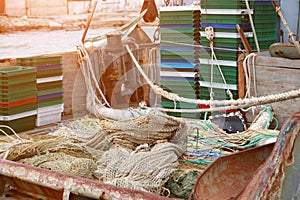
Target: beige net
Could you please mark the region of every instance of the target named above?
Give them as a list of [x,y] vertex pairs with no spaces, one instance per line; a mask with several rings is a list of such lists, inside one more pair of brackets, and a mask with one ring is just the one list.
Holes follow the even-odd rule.
[[152,148],[142,152],[131,152],[121,148],[113,148],[105,152],[101,159],[97,162],[98,166],[95,172],[95,176],[102,180],[105,183],[111,184],[123,187],[156,193],[160,193],[163,186],[168,179],[168,177],[179,167],[178,158],[183,154],[183,149],[172,143],[167,142],[155,144]]
[[150,112],[149,114],[135,118],[103,124],[102,129],[85,145],[105,152],[97,162],[97,169],[93,175],[106,183],[128,188],[157,193],[161,192],[163,186],[170,175],[179,167],[178,159],[185,152],[187,141],[187,125],[185,122],[161,113]]
[[21,162],[30,165],[46,169],[48,169],[68,174],[87,178],[94,179],[93,173],[96,168],[96,162],[94,158],[88,149],[81,145],[78,140],[74,139],[67,138],[48,135],[23,135],[18,139],[16,138],[14,139],[6,137],[1,138],[0,142],[1,146],[1,150],[0,157],[6,159]]
[[74,175],[86,178],[93,179],[94,179],[93,174],[96,167],[97,166],[95,161],[89,158],[79,158],[63,152],[58,152],[54,153],[47,153],[43,155],[38,155],[28,158],[22,159],[18,162],[20,162],[42,168],[60,172],[71,175]]
[[187,139],[186,131],[187,133],[187,126],[184,122],[177,119],[161,113],[152,112],[144,116],[141,116],[136,118],[119,121],[113,123],[109,123],[103,124],[102,130],[97,134],[88,142],[85,144],[88,146],[96,149],[107,150],[114,144],[130,150],[135,150],[137,146],[145,143],[151,145],[155,144],[158,142],[169,141],[177,145],[183,149],[187,148],[186,147]]
[[1,150],[0,156],[3,158],[20,162],[38,167],[52,170],[68,174],[92,179],[96,178],[106,183],[128,188],[151,192],[159,194],[169,177],[179,166],[178,160],[183,154],[186,149],[187,141],[187,124],[183,120],[168,116],[162,113],[151,112],[146,115],[135,118],[119,121],[110,122],[86,118],[73,123],[68,127],[64,126],[59,128],[54,132],[41,136],[31,135],[24,135],[18,139],[10,138],[6,137],[0,138]]

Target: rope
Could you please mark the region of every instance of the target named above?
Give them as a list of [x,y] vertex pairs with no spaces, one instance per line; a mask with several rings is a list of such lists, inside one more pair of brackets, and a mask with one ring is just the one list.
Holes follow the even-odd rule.
[[[89,92],[91,96],[92,94],[92,102],[95,103],[95,98],[98,102],[96,103],[102,104],[102,102],[98,99],[94,90],[93,87],[92,81],[93,81],[97,91],[99,92],[102,98],[106,105],[110,107],[110,105],[105,96],[100,88],[97,80],[94,73],[93,72],[91,60],[87,51],[83,45],[81,44],[79,44],[79,45],[77,48],[78,55],[80,59],[79,60],[80,67],[83,73],[87,87],[87,88]],[[90,74],[89,72],[90,69]],[[91,74],[91,78],[90,76]]]
[[260,105],[277,102],[278,101],[282,101],[300,97],[300,89],[296,90],[293,90],[286,92],[275,94],[259,97],[239,99],[235,100],[216,100],[212,101],[210,100],[192,99],[181,97],[177,94],[168,92],[156,85],[154,85],[144,72],[134,56],[131,51],[128,45],[125,45],[126,49],[138,70],[149,85],[156,94],[161,95],[173,101],[178,101],[188,103],[197,104],[201,104],[215,106],[223,106],[221,107],[217,107],[205,109],[206,108],[200,109],[175,109],[177,110],[172,109],[156,108],[167,112],[183,112],[187,113],[202,112],[208,112],[235,109],[243,108]]
[[[225,78],[220,66],[217,58],[214,51],[213,40],[214,36],[214,32],[213,27],[209,26],[211,27],[206,27],[205,30],[206,34],[206,38],[210,41],[210,47],[212,56],[211,61],[215,60],[217,64],[217,67],[227,90],[228,91],[226,91],[232,101],[233,99],[233,95],[229,89],[228,85]],[[213,100],[212,96],[213,96],[212,86],[213,82],[213,67],[214,65],[212,61],[211,67],[211,91],[210,100]]]
[[3,134],[13,140],[15,140],[15,138],[14,138],[9,135],[3,130],[1,128],[6,128],[10,130],[19,140],[23,141],[23,140],[11,127],[4,125],[0,125],[0,130]]
[[254,91],[254,95],[257,96],[256,79],[255,64],[255,60],[256,54],[254,53],[250,53],[252,54],[247,55],[244,60],[243,63],[244,72],[246,83],[246,89],[245,98],[250,98],[251,96],[251,79],[250,64],[250,60],[252,57],[252,66],[253,70],[252,74],[253,78]]

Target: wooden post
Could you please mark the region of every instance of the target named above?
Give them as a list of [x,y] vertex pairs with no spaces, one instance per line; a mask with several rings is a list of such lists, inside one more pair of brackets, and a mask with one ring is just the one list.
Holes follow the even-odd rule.
[[84,43],[86,35],[90,25],[91,21],[97,5],[97,1],[95,1],[94,4],[91,14],[88,20],[87,24],[85,28],[85,30],[83,34],[82,39],[81,38],[82,43]]
[[243,62],[245,58],[245,54],[242,54],[242,53],[238,55],[238,98],[244,98],[246,91],[245,77],[243,65]]

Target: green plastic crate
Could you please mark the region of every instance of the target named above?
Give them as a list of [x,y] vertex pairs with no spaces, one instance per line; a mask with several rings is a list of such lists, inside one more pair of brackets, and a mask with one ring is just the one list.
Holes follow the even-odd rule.
[[[225,75],[225,80],[227,84],[238,84],[238,81],[236,77],[226,76]],[[220,83],[225,84],[221,75],[219,74],[214,74],[213,78],[213,82],[216,83]],[[200,81],[210,82],[210,73],[201,73],[200,77]]]
[[2,78],[0,79],[7,78],[20,75],[32,74],[36,73],[36,69],[33,67],[16,66],[12,67],[0,68],[0,78]]
[[0,95],[4,94],[5,95],[12,95],[16,93],[21,93],[32,90],[36,91],[37,90],[36,86],[36,82],[31,82],[30,84],[30,81],[28,85],[28,83],[13,85],[10,85],[15,87],[9,87],[9,88],[4,86],[0,87]]
[[19,78],[15,77],[8,79],[0,79],[0,87],[9,87],[11,85],[22,84],[26,84],[30,82],[36,81],[36,77],[34,76],[20,76]]
[[34,57],[20,58],[16,59],[16,61],[18,65],[27,66],[40,66],[55,65],[62,64],[62,57],[60,56],[36,56]]
[[64,89],[60,87],[58,88],[53,88],[45,90],[41,90],[37,91],[37,95],[39,96],[51,94],[59,93],[64,91]]
[[249,23],[249,19],[248,15],[227,15],[221,14],[217,15],[207,14],[203,13],[201,16],[201,22],[211,23],[224,24],[236,24]]
[[29,91],[20,92],[22,93],[5,94],[2,93],[0,96],[0,102],[4,103],[5,102],[13,102],[20,101],[28,99],[35,98],[37,97],[37,91],[35,90],[27,90]]
[[[201,1],[201,8],[204,9],[245,9],[247,8],[246,5],[245,1],[223,1],[213,0],[215,1],[208,0],[204,0],[206,1]],[[253,1],[249,1],[249,4],[250,8],[253,8]]]
[[37,86],[38,91],[47,90],[55,88],[63,88],[63,82],[62,80],[60,81],[47,82],[43,83],[38,83]]
[[198,41],[199,43],[200,37],[199,38],[200,34],[199,34],[198,38],[193,36],[194,35],[178,34],[168,34],[170,35],[164,34],[166,35],[161,35],[161,40],[169,41],[174,42],[189,44],[194,44],[195,40],[196,42]]
[[[215,50],[214,52],[218,60],[229,60],[236,61],[238,59],[238,55],[236,51],[221,51]],[[211,58],[211,50],[205,49],[207,50],[202,49],[201,51],[200,49],[200,54],[201,58]]]
[[38,109],[37,108],[37,103],[27,103],[29,104],[19,105],[21,106],[5,107],[1,107],[0,110],[0,115],[13,115],[21,113],[30,111]]
[[64,102],[63,97],[57,97],[55,98],[51,98],[44,100],[39,100],[38,103],[38,108],[46,107],[47,106],[51,106],[61,104],[65,103]]
[[[36,115],[32,115],[34,116],[30,116],[22,118],[9,121],[1,121],[0,119],[0,124],[5,125],[11,127],[14,131],[18,133],[29,130],[33,129],[35,127]],[[13,134],[11,130],[7,128],[0,128],[8,134]]]
[[176,54],[170,54],[172,53],[166,54],[164,53],[166,52],[163,52],[164,54],[161,55],[161,59],[185,59],[190,60],[194,58],[194,54],[192,54],[194,53],[190,54],[184,56]]
[[160,31],[161,34],[179,33],[187,33],[192,34],[199,30],[199,28],[161,28]]
[[[183,102],[176,102],[176,108],[192,109],[195,109],[196,108],[196,104],[192,104]],[[165,108],[174,108],[174,102],[166,99],[162,99],[161,106]]]
[[188,81],[185,82],[181,81],[164,80],[163,80],[161,80],[161,85],[162,85],[170,87],[181,85],[185,87],[190,87],[194,88],[194,82]]
[[[169,40],[174,41],[175,38],[186,38],[191,40],[192,42],[194,39],[194,33],[187,33],[173,32],[169,32],[171,33],[167,33],[161,34],[161,39],[164,40]],[[198,36],[199,38],[200,34],[200,32]]]
[[62,68],[58,68],[56,69],[46,70],[38,71],[37,74],[37,78],[45,78],[55,76],[61,76],[62,74]]
[[179,51],[175,50],[171,51],[161,50],[160,52],[162,56],[166,56],[175,55],[182,56],[182,58],[185,58],[192,57],[193,59],[195,51],[191,50],[183,51],[185,50]]
[[[239,38],[214,38],[213,42],[215,48],[216,47],[221,47],[234,49],[238,49],[239,46],[243,45],[241,39]],[[201,45],[204,46],[209,47],[210,45],[210,41],[207,40],[206,37],[201,37],[200,42]],[[247,38],[249,43],[251,43],[253,40],[253,38],[251,37],[249,38]]]
[[[171,112],[167,112],[168,115],[176,117],[189,118],[195,119],[199,118],[199,114],[195,113],[189,113]],[[197,107],[197,105],[196,104],[180,103],[176,103],[176,108],[178,109],[182,108],[183,109],[196,109]],[[173,109],[174,107],[174,102],[167,100],[165,100],[161,102],[161,106],[165,108]]]
[[2,85],[0,85],[0,90],[3,91],[9,90],[14,91],[16,90],[17,92],[21,87],[30,88],[36,88],[37,86],[37,84],[35,80],[34,81],[28,82],[22,83],[24,82],[17,84],[4,85],[6,84]]
[[[217,100],[225,100],[223,99],[229,100],[230,98],[227,93],[225,89],[213,88],[214,98],[215,100],[219,99]],[[210,88],[204,87],[200,87],[200,95],[201,99],[204,99],[209,100],[210,98]],[[238,96],[237,90],[231,90],[232,95],[233,93],[233,98],[236,99],[237,99],[237,94]]]

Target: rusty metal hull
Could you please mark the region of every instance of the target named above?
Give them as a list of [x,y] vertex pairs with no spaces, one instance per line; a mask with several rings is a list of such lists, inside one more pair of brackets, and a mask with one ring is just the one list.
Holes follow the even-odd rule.
[[151,200],[156,199],[158,200],[171,199],[150,193],[134,190],[114,186],[91,180],[64,174],[18,163],[11,161],[0,159],[0,196],[6,195],[5,190],[8,184],[11,189],[10,193],[13,192],[18,195],[22,194],[31,197],[25,199],[53,199],[57,200],[61,199],[65,200],[70,199],[105,199],[109,200],[116,199],[121,199],[134,200],[138,199],[142,200],[145,199]]
[[218,200],[235,199],[244,189],[250,179],[262,163],[264,163],[267,158],[271,153],[273,148],[273,144],[269,144],[267,145],[247,150],[230,155],[219,158],[208,167],[197,180],[194,188],[190,197],[190,199],[201,200]]
[[267,160],[260,168],[255,175],[254,175],[242,194],[240,195],[238,199],[258,200],[261,199],[281,199],[283,200],[300,199],[300,155],[299,157],[300,149],[300,139],[299,135],[300,129],[300,112],[297,112],[290,117],[288,121],[287,120],[282,128],[278,139],[271,154]]
[[296,199],[300,199],[300,156],[296,154],[300,152],[300,139],[299,135],[300,129],[300,112],[292,115],[285,123],[281,130],[273,149],[271,145],[267,145],[257,148],[251,149],[235,154],[217,159],[198,179],[191,195],[190,199],[200,200],[201,199],[218,200],[220,199],[225,200],[229,199],[248,200],[271,199],[280,199],[285,200]]

